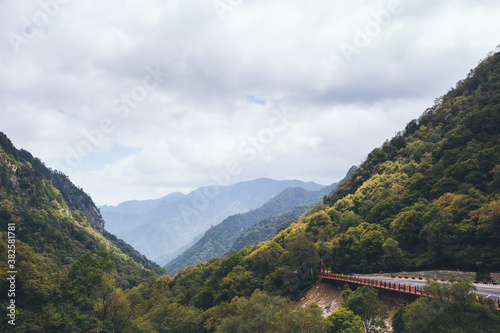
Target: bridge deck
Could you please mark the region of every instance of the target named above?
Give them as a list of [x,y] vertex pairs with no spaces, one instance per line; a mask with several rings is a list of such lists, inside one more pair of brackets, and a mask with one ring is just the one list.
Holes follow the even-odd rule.
[[[422,289],[417,286],[412,286],[406,283],[402,284],[394,282],[381,281],[376,279],[362,278],[357,277],[331,273],[323,272],[319,272],[315,274],[319,278],[334,280],[363,285],[370,285],[376,288],[381,289],[390,290],[402,293],[420,296],[433,297],[430,295],[425,293]],[[495,302],[497,310],[500,310],[500,299]]]

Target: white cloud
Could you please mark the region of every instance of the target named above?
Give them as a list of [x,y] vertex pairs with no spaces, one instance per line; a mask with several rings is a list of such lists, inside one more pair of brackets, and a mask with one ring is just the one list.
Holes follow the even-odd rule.
[[[1,129],[18,147],[27,149],[53,167],[61,169],[94,197],[98,204],[115,204],[124,200],[154,198],[179,190],[185,191],[213,183],[210,173],[224,171],[229,161],[237,161],[241,171],[232,177],[233,182],[260,177],[293,178],[316,181],[325,184],[341,179],[351,165],[360,163],[370,151],[418,116],[498,44],[500,2],[491,0],[476,1],[450,0],[437,2],[400,0],[350,1],[220,1],[231,5],[221,18],[212,1],[109,1],[100,3],[54,0],[42,0],[41,4],[9,0],[0,2],[0,87],[2,94],[0,105]],[[294,114],[284,130],[269,132],[275,112],[282,110]],[[356,48],[354,53],[346,55],[341,46],[348,44]],[[144,81],[155,70],[169,74]],[[73,152],[79,155],[78,163],[67,163]]]

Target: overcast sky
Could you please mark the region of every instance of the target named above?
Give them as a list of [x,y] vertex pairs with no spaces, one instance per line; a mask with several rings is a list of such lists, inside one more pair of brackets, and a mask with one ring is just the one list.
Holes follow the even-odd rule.
[[32,1],[0,0],[0,130],[7,134],[18,148],[24,148],[53,168],[64,172],[90,195],[98,205],[117,204],[125,200],[157,198],[176,191],[187,192],[202,186],[233,183],[263,177],[312,181],[326,185],[342,179],[351,165],[359,165],[370,151],[392,137],[412,119],[416,118],[500,43],[500,0],[399,0],[306,1],[300,0],[197,0],[99,1],[51,0]]

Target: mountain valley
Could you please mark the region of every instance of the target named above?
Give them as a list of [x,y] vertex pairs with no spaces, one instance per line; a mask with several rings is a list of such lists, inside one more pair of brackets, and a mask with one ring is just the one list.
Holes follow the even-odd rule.
[[[493,284],[500,271],[499,241],[500,237],[500,52],[491,52],[476,68],[403,129],[371,151],[359,166],[351,169],[342,182],[326,187],[313,183],[260,179],[219,188],[201,188],[188,194],[174,193],[156,200],[126,202],[115,207],[104,206],[97,209],[91,197],[71,182],[62,172],[53,170],[26,151],[17,149],[5,134],[0,133],[0,266],[0,330],[4,332],[220,332],[412,332],[475,332],[494,333],[500,331],[500,314],[491,298],[478,295],[470,281],[450,276],[450,284],[429,280],[424,288],[433,297],[420,297],[399,303],[391,311],[380,301],[377,289],[370,286],[335,289],[335,297],[315,297],[332,305],[327,317],[321,308],[313,302],[296,303],[305,295],[317,295],[318,290],[330,290],[322,280],[314,290],[318,272],[326,270],[344,275],[441,270],[476,272],[477,280]],[[168,274],[156,263],[166,264]]]

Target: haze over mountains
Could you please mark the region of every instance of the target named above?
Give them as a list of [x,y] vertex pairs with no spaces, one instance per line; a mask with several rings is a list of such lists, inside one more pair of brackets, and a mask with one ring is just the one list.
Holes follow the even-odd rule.
[[[331,191],[337,187],[339,183],[336,183],[315,191],[309,191],[300,187],[287,188],[260,207],[245,213],[232,215],[226,218],[219,224],[209,229],[204,236],[191,247],[169,263],[164,267],[168,274],[174,275],[177,271],[190,265],[195,265],[201,261],[208,261],[215,257],[224,257],[225,253],[231,250],[237,238],[242,247],[249,245],[255,245],[261,241],[266,240],[273,236],[281,227],[285,223],[293,221],[312,208],[314,204],[318,204],[323,197],[331,193]],[[239,239],[248,228],[261,223],[268,225],[258,230],[255,234]],[[275,217],[272,221],[268,219]],[[242,250],[239,247],[237,251]]]
[[211,226],[215,226],[231,215],[243,213],[258,208],[285,189],[298,187],[310,191],[317,191],[324,187],[316,183],[293,180],[278,181],[264,178],[238,183],[230,186],[220,187],[206,187],[200,188],[186,195],[179,193],[174,193],[159,199],[142,201],[129,201],[116,206],[105,206],[99,207],[106,224],[106,229],[129,243],[136,249],[150,259],[161,265],[166,264],[199,239]]

